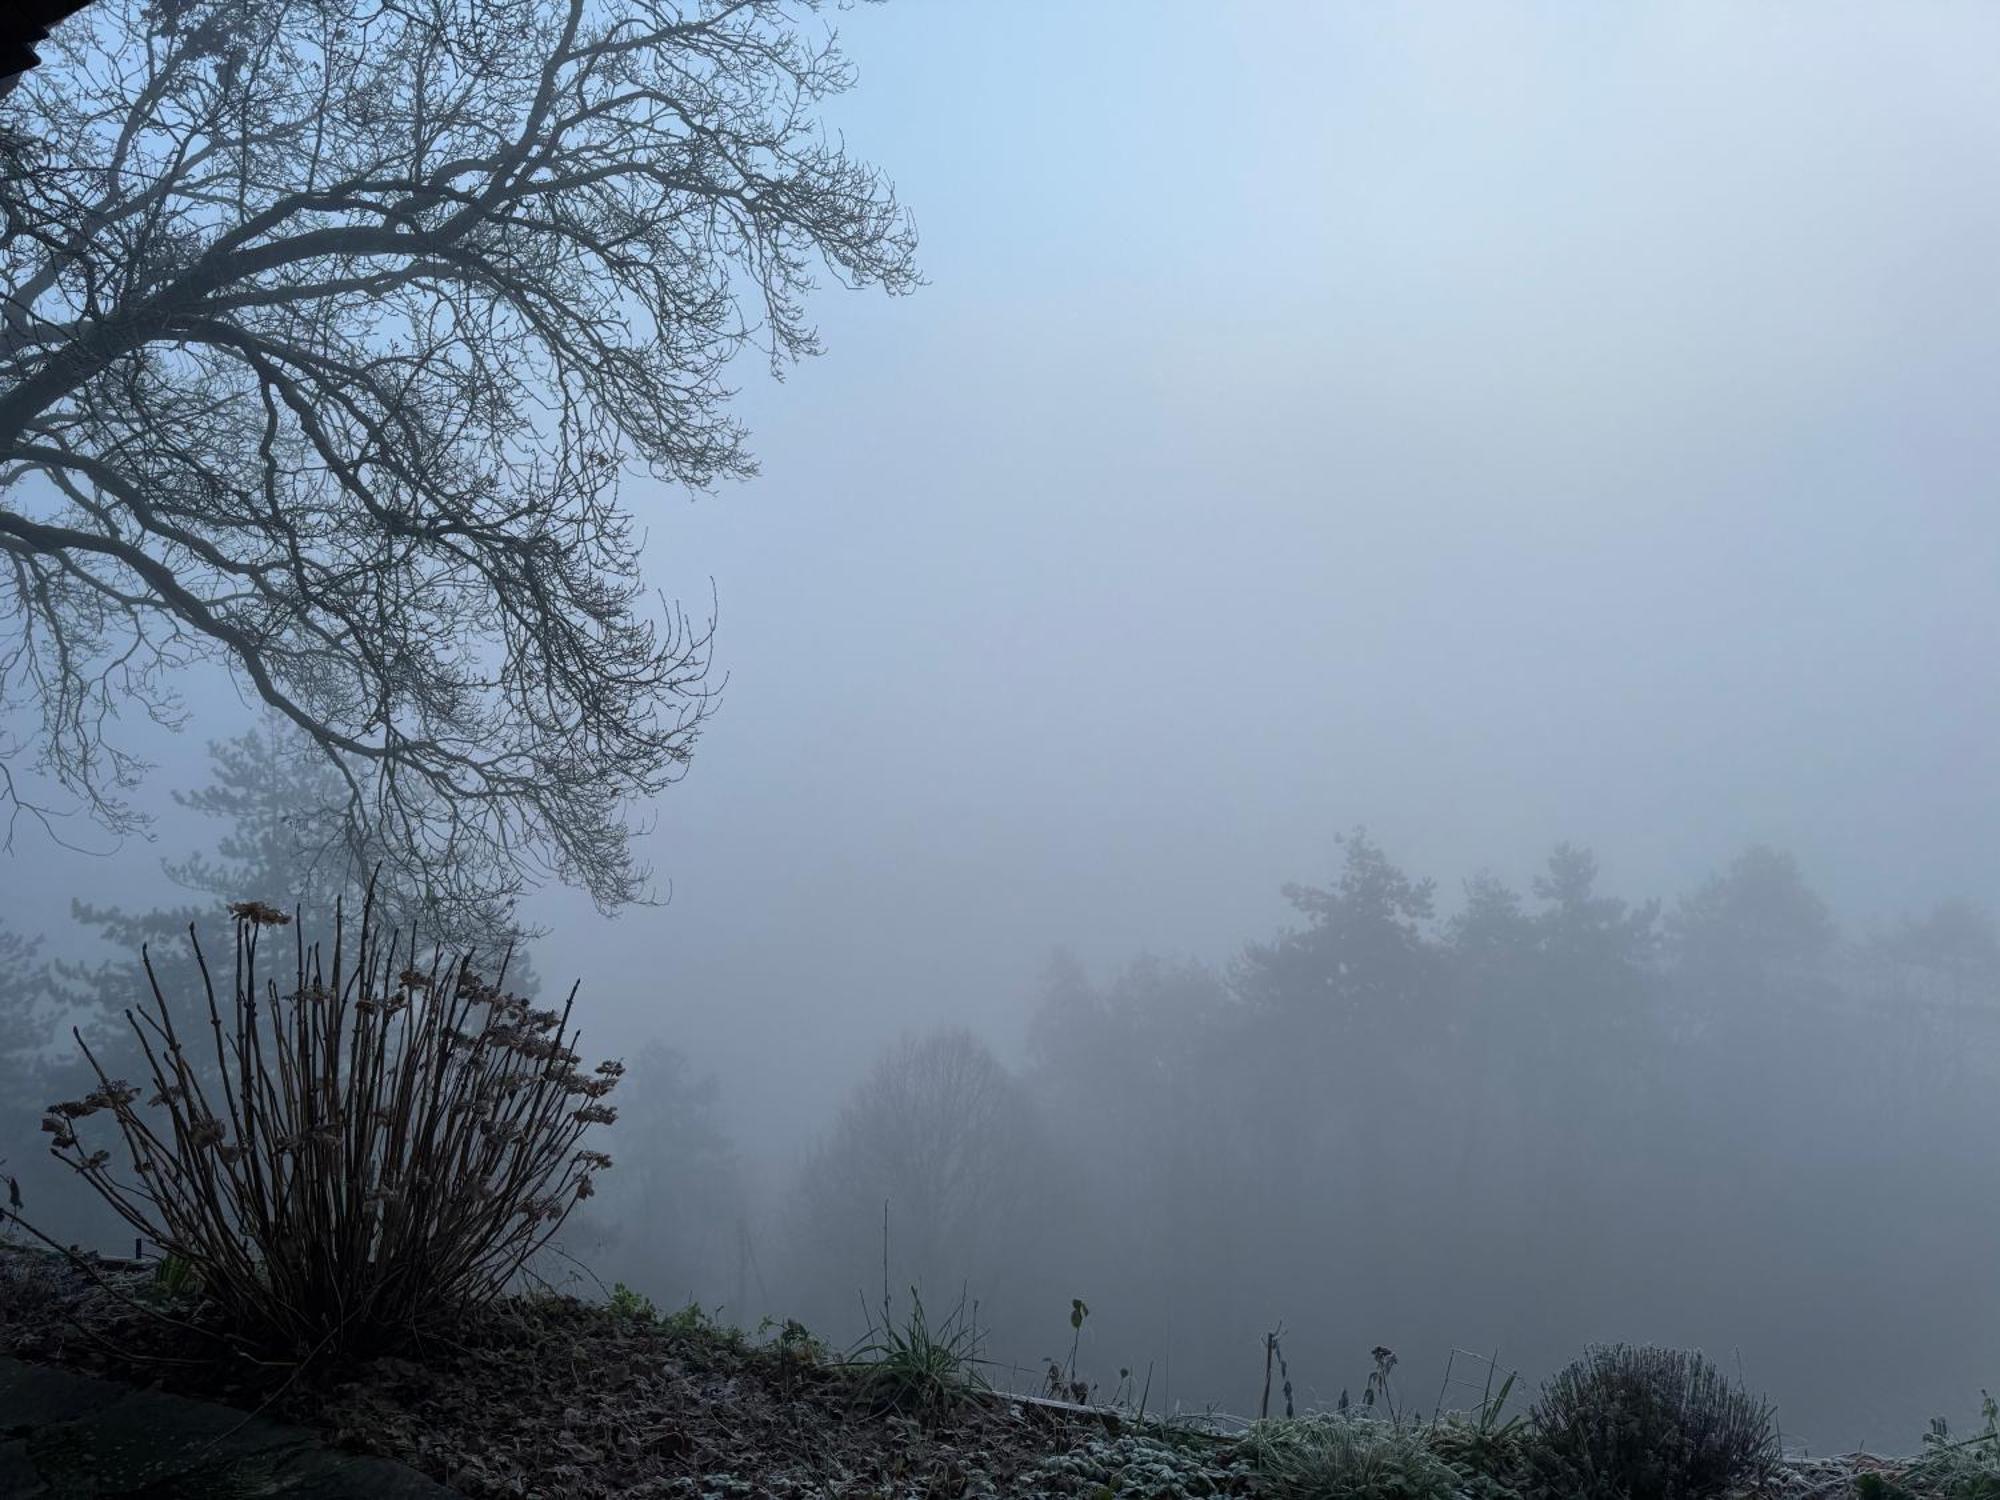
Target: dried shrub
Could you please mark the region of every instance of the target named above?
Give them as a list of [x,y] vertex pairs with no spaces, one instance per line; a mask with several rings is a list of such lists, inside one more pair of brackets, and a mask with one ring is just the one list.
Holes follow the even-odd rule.
[[[150,1094],[109,1076],[79,1036],[99,1086],[83,1099],[54,1105],[43,1123],[55,1150],[139,1233],[181,1261],[234,1337],[298,1354],[374,1350],[504,1290],[611,1161],[579,1144],[590,1126],[616,1117],[604,1101],[623,1069],[614,1061],[582,1074],[569,1023],[576,992],[560,1010],[538,1010],[440,953],[422,970],[393,934],[378,936],[370,903],[352,940],[337,909],[330,955],[296,938],[291,988],[259,974],[259,935],[290,920],[258,902],[236,905],[234,1002],[224,1010],[197,941],[206,1009],[185,1033],[147,961],[152,998],[127,1016],[153,1075]],[[82,1122],[103,1113],[116,1122],[132,1177],[114,1174],[112,1151],[84,1143]]]
[[1769,1477],[1778,1459],[1772,1407],[1728,1381],[1707,1359],[1695,1352],[1620,1345],[1593,1347],[1546,1384],[1531,1413],[1542,1459],[1560,1492],[1584,1500],[1702,1500],[1754,1485]]

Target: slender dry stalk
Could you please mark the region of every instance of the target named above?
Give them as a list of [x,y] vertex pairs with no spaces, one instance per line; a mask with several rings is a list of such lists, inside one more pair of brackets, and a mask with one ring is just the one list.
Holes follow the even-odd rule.
[[[257,902],[236,904],[234,1000],[226,1012],[197,941],[205,1007],[185,1033],[147,961],[152,1001],[126,1013],[152,1074],[153,1092],[142,1112],[141,1090],[110,1076],[78,1036],[100,1085],[83,1099],[54,1105],[43,1123],[54,1149],[138,1232],[187,1262],[235,1335],[264,1347],[341,1353],[389,1344],[432,1321],[499,1295],[557,1229],[611,1159],[579,1145],[589,1126],[616,1118],[604,1100],[624,1069],[614,1061],[582,1074],[570,1023],[575,990],[560,1010],[537,1010],[439,952],[420,970],[413,943],[376,932],[372,898],[352,934],[338,905],[330,954],[295,935],[292,987],[259,974],[260,936],[291,919]],[[131,1178],[114,1175],[111,1151],[85,1148],[76,1126],[97,1113],[112,1115],[127,1147]]]

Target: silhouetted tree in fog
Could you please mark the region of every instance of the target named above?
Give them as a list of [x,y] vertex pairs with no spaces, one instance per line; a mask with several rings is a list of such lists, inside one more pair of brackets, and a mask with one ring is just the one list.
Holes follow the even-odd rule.
[[[1009,1097],[998,1066],[962,1034],[938,1054],[967,1065],[969,1087],[917,1088],[915,1079],[951,1077],[905,1043],[857,1089],[802,1177],[794,1236],[808,1272],[841,1271],[809,1292],[835,1311],[875,1281],[883,1198],[891,1198],[896,1284],[920,1256],[925,1277],[986,1296],[994,1351],[1023,1360],[1050,1353],[1070,1296],[1087,1299],[1100,1376],[1148,1361],[1174,1401],[1255,1403],[1263,1332],[1281,1320],[1301,1400],[1329,1400],[1354,1377],[1356,1355],[1387,1342],[1416,1381],[1438,1380],[1446,1353],[1471,1338],[1532,1370],[1551,1371],[1592,1338],[1736,1339],[1765,1366],[1791,1348],[1814,1350],[1802,1387],[1823,1401],[1852,1385],[1851,1339],[1885,1351],[1984,1347],[2000,1326],[2000,1298],[1986,1276],[2000,1176],[1989,1142],[2000,1047],[2000,952],[1977,909],[1954,902],[1876,942],[1848,943],[1793,857],[1750,848],[1669,908],[1611,893],[1590,851],[1562,844],[1520,889],[1491,872],[1474,877],[1442,921],[1432,883],[1404,872],[1372,838],[1346,838],[1332,882],[1286,889],[1303,922],[1247,949],[1225,978],[1200,963],[1141,957],[1099,981],[1064,954],[1046,966],[1028,1023],[1030,1144],[1050,1142],[1049,1166],[1022,1174],[1015,1151],[967,1162],[952,1145],[1008,1136],[963,1128],[981,1102]],[[1907,1269],[1917,1253],[1937,1285],[1911,1286]],[[1015,1273],[1005,1298],[990,1297],[997,1268]]]
[[829,1131],[802,1166],[792,1212],[792,1237],[821,1308],[851,1308],[857,1288],[879,1288],[884,1206],[888,1208],[891,1287],[916,1283],[935,1296],[969,1282],[990,1298],[1016,1268],[1018,1254],[1035,1236],[1026,1217],[1049,1158],[1026,1092],[977,1037],[960,1027],[905,1039],[882,1056],[850,1094]]
[[688,1300],[724,1304],[739,1323],[750,1314],[737,1283],[755,1249],[745,1242],[747,1205],[735,1153],[719,1121],[719,1088],[714,1076],[697,1076],[686,1056],[674,1048],[654,1041],[629,1063],[617,1122],[605,1131],[604,1145],[619,1167],[571,1233],[600,1277],[620,1280],[672,1305]]
[[1823,901],[1809,888],[1793,856],[1761,845],[1750,847],[1681,902],[1669,923],[1678,966],[1688,982],[1728,991],[1779,984],[1806,971],[1829,955],[1838,934]]
[[[1287,886],[1284,894],[1308,924],[1245,950],[1232,984],[1253,1017],[1245,1042],[1259,1079],[1249,1106],[1262,1123],[1261,1153],[1288,1188],[1265,1207],[1274,1233],[1282,1240],[1318,1242],[1323,1249],[1356,1237],[1362,1223],[1387,1211],[1395,1190],[1392,1142],[1417,1127],[1446,1014],[1441,1003],[1441,957],[1427,930],[1434,915],[1435,883],[1406,876],[1364,831],[1340,838],[1343,865],[1332,887]],[[1360,1211],[1330,1219],[1323,1210],[1334,1192]]]
[[708,629],[650,604],[639,574],[639,527],[616,496],[628,459],[667,481],[698,488],[752,471],[742,428],[728,415],[725,369],[751,343],[777,368],[818,348],[803,305],[818,273],[898,292],[915,285],[912,228],[883,179],[828,140],[813,111],[852,76],[827,36],[798,23],[812,0],[425,0],[391,7],[336,0],[106,0],[66,23],[6,105],[13,151],[0,184],[0,608],[0,696],[41,710],[28,739],[0,746],[0,794],[12,817],[46,815],[42,774],[119,831],[146,821],[129,794],[143,768],[114,730],[121,703],[178,725],[182,670],[211,661],[304,732],[343,784],[345,809],[395,858],[443,882],[554,872],[611,908],[647,890],[629,847],[626,807],[679,777],[707,711]]
[[1963,900],[1949,900],[1939,903],[1925,917],[1908,921],[1881,942],[1879,947],[1889,958],[1938,977],[1956,999],[1968,999],[1980,993],[2000,971],[2000,929],[1990,914]]
[[356,914],[371,885],[384,930],[396,929],[423,948],[470,954],[490,974],[506,961],[510,990],[533,993],[532,968],[507,898],[453,891],[442,901],[420,873],[387,863],[378,844],[344,817],[344,784],[300,730],[274,713],[236,737],[210,744],[210,780],[175,800],[222,824],[213,855],[198,852],[164,865],[169,878],[195,898],[176,906],[135,912],[78,901],[72,906],[78,924],[95,932],[109,957],[97,963],[74,962],[54,964],[50,976],[66,990],[69,1014],[120,1013],[145,987],[142,952],[176,993],[200,982],[187,939],[192,926],[215,952],[227,941],[227,904],[254,898],[286,911],[299,906],[331,909],[337,898]]

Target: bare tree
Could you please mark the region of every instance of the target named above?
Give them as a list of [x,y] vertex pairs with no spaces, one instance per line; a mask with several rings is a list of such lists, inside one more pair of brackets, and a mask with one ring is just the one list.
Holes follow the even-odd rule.
[[630,855],[631,804],[678,779],[709,706],[709,627],[650,597],[638,577],[639,532],[616,492],[629,464],[693,489],[753,471],[723,378],[734,355],[758,346],[774,371],[818,348],[803,306],[819,275],[900,293],[916,284],[913,227],[883,178],[823,135],[814,108],[852,82],[850,70],[803,0],[105,0],[67,23],[0,113],[0,503],[0,704],[16,727],[0,740],[0,791],[15,822],[51,809],[26,776],[52,781],[115,831],[144,825],[128,796],[145,768],[111,731],[123,702],[178,725],[182,668],[211,659],[308,735],[344,778],[350,812],[412,861],[521,880],[544,872],[583,886],[605,908],[644,896],[648,877]]
[[903,1282],[953,1286],[970,1278],[986,1299],[1018,1264],[1048,1152],[1024,1091],[982,1041],[961,1026],[904,1039],[882,1054],[846,1100],[830,1130],[804,1163],[792,1207],[794,1240],[804,1264],[799,1278],[830,1310],[852,1305],[854,1277],[873,1265],[881,1240],[885,1202],[893,1222],[893,1256]]

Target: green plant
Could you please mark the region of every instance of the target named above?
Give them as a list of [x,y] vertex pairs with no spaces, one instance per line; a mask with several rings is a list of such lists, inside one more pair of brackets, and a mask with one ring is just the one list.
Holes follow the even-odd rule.
[[1903,1472],[1913,1491],[1942,1500],[2000,1500],[2000,1403],[1982,1389],[1982,1428],[1968,1438],[1953,1440],[1943,1418],[1934,1419],[1924,1441],[1924,1453]]
[[1424,1431],[1368,1414],[1317,1414],[1256,1422],[1242,1440],[1242,1450],[1268,1491],[1282,1500],[1458,1500],[1461,1478],[1428,1444]]
[[733,1343],[741,1340],[742,1335],[738,1329],[724,1324],[719,1318],[720,1306],[713,1314],[697,1301],[692,1300],[672,1313],[658,1316],[658,1324],[671,1335],[683,1338],[718,1339]]
[[1918,1500],[1916,1493],[1902,1484],[1879,1473],[1869,1472],[1857,1476],[1853,1490],[1856,1500]]
[[760,1336],[776,1330],[769,1342],[785,1365],[817,1365],[825,1362],[829,1353],[827,1344],[797,1319],[787,1318],[781,1323],[767,1316],[761,1321],[757,1330]]
[[1620,1345],[1593,1347],[1546,1384],[1532,1411],[1539,1467],[1559,1493],[1585,1500],[1700,1500],[1759,1483],[1774,1470],[1778,1454],[1771,1406],[1734,1386],[1706,1359],[1694,1352]]
[[614,1284],[608,1303],[609,1310],[617,1316],[648,1324],[660,1322],[660,1316],[656,1307],[650,1299],[635,1291],[622,1282]]
[[885,1302],[880,1323],[871,1316],[869,1329],[847,1360],[860,1371],[863,1394],[877,1410],[896,1410],[930,1421],[950,1411],[971,1395],[989,1388],[978,1366],[978,1328],[963,1299],[942,1322],[932,1326],[916,1287],[911,1288],[911,1313],[898,1325]]
[[154,1284],[171,1295],[181,1295],[197,1290],[199,1286],[199,1276],[193,1265],[185,1256],[170,1252],[157,1265],[154,1272]]
[[199,1276],[192,1264],[183,1256],[170,1252],[155,1264],[150,1280],[134,1289],[141,1301],[157,1308],[163,1308],[199,1295],[201,1289]]
[[[130,1020],[151,1072],[153,1094],[142,1111],[142,1090],[108,1076],[85,1044],[99,1086],[83,1099],[53,1105],[44,1124],[55,1151],[143,1237],[166,1248],[174,1277],[188,1277],[239,1341],[298,1355],[382,1348],[455,1311],[496,1297],[557,1229],[611,1159],[579,1145],[589,1126],[616,1118],[604,1099],[624,1070],[614,1061],[580,1074],[569,1023],[575,993],[561,1010],[538,1011],[441,955],[425,971],[374,930],[372,893],[351,941],[337,907],[330,953],[299,940],[289,989],[259,971],[259,933],[291,920],[259,902],[237,903],[234,999],[224,1008],[199,949],[207,1025],[185,1035],[157,980]],[[133,1175],[113,1174],[111,1150],[84,1144],[81,1122],[102,1112],[116,1123]],[[212,1066],[198,1070],[190,1050],[212,1048]]]
[[1476,1411],[1451,1414],[1433,1422],[1428,1438],[1431,1448],[1458,1473],[1469,1496],[1495,1496],[1511,1494],[1528,1483],[1531,1465],[1528,1447],[1529,1431],[1525,1416],[1502,1417],[1518,1373],[1508,1373],[1496,1389],[1491,1388],[1491,1364],[1487,1383]]

